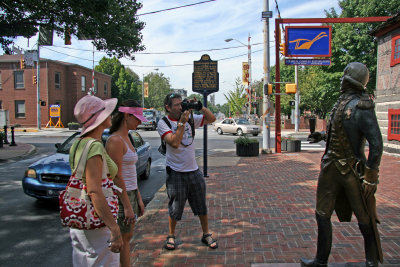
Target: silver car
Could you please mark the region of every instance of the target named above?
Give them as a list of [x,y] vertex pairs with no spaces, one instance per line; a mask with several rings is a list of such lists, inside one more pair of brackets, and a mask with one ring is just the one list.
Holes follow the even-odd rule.
[[227,118],[218,123],[214,123],[214,128],[220,136],[224,133],[229,133],[236,134],[240,136],[246,134],[252,134],[253,136],[257,136],[260,132],[260,128],[259,126],[250,124],[248,120],[244,119],[237,119]]

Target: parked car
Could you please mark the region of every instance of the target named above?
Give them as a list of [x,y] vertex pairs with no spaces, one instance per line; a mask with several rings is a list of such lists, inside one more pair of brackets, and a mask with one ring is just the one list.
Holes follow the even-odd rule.
[[[80,133],[76,132],[61,144],[59,143],[55,144],[57,149],[55,154],[45,157],[30,165],[25,172],[22,182],[24,193],[30,196],[40,199],[58,199],[59,191],[64,190],[71,175],[71,171],[69,163],[69,151],[76,138],[78,138]],[[140,134],[135,131],[130,131],[129,135],[130,139],[138,154],[138,160],[136,165],[138,176],[142,179],[147,179],[150,175],[151,161],[152,163],[151,152],[151,148],[148,142],[145,142],[140,135]],[[103,133],[102,140],[104,144],[109,136],[109,131],[107,128]]]
[[245,119],[236,119],[229,118],[225,119],[220,122],[214,124],[214,131],[215,129],[220,136],[224,133],[229,133],[236,134],[240,136],[246,134],[252,134],[253,136],[257,136],[260,132],[260,127],[256,125],[251,124]]

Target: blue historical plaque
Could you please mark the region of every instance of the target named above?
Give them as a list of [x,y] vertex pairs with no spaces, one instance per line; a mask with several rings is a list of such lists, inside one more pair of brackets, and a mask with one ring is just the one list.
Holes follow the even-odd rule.
[[313,65],[328,66],[331,64],[331,60],[329,59],[296,59],[286,58],[285,60],[285,64],[288,65]]
[[286,56],[289,57],[331,57],[331,26],[287,26],[285,38],[286,38],[287,51]]
[[219,88],[219,74],[217,71],[217,61],[211,60],[210,55],[204,54],[199,61],[194,61],[194,71],[192,74],[192,91],[203,94],[209,94],[214,92],[218,92]]

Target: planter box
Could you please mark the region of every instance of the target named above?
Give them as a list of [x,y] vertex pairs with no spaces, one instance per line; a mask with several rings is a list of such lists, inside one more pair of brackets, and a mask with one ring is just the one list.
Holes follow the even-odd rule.
[[236,144],[236,152],[237,156],[258,156],[259,154],[259,144],[258,142],[256,143],[250,143],[246,145],[238,144]]
[[281,150],[286,151],[287,149],[287,140],[282,140],[281,143]]
[[299,140],[287,140],[286,143],[286,151],[289,152],[300,152],[301,150],[301,141]]

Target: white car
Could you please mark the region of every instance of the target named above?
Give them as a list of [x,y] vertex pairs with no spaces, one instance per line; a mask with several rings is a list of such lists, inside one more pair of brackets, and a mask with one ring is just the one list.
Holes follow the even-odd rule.
[[229,133],[236,134],[240,136],[246,134],[252,134],[253,136],[257,136],[260,132],[260,128],[259,126],[250,124],[248,120],[244,119],[236,119],[229,118],[225,119],[220,122],[214,124],[214,131],[215,129],[220,136],[224,133]]

